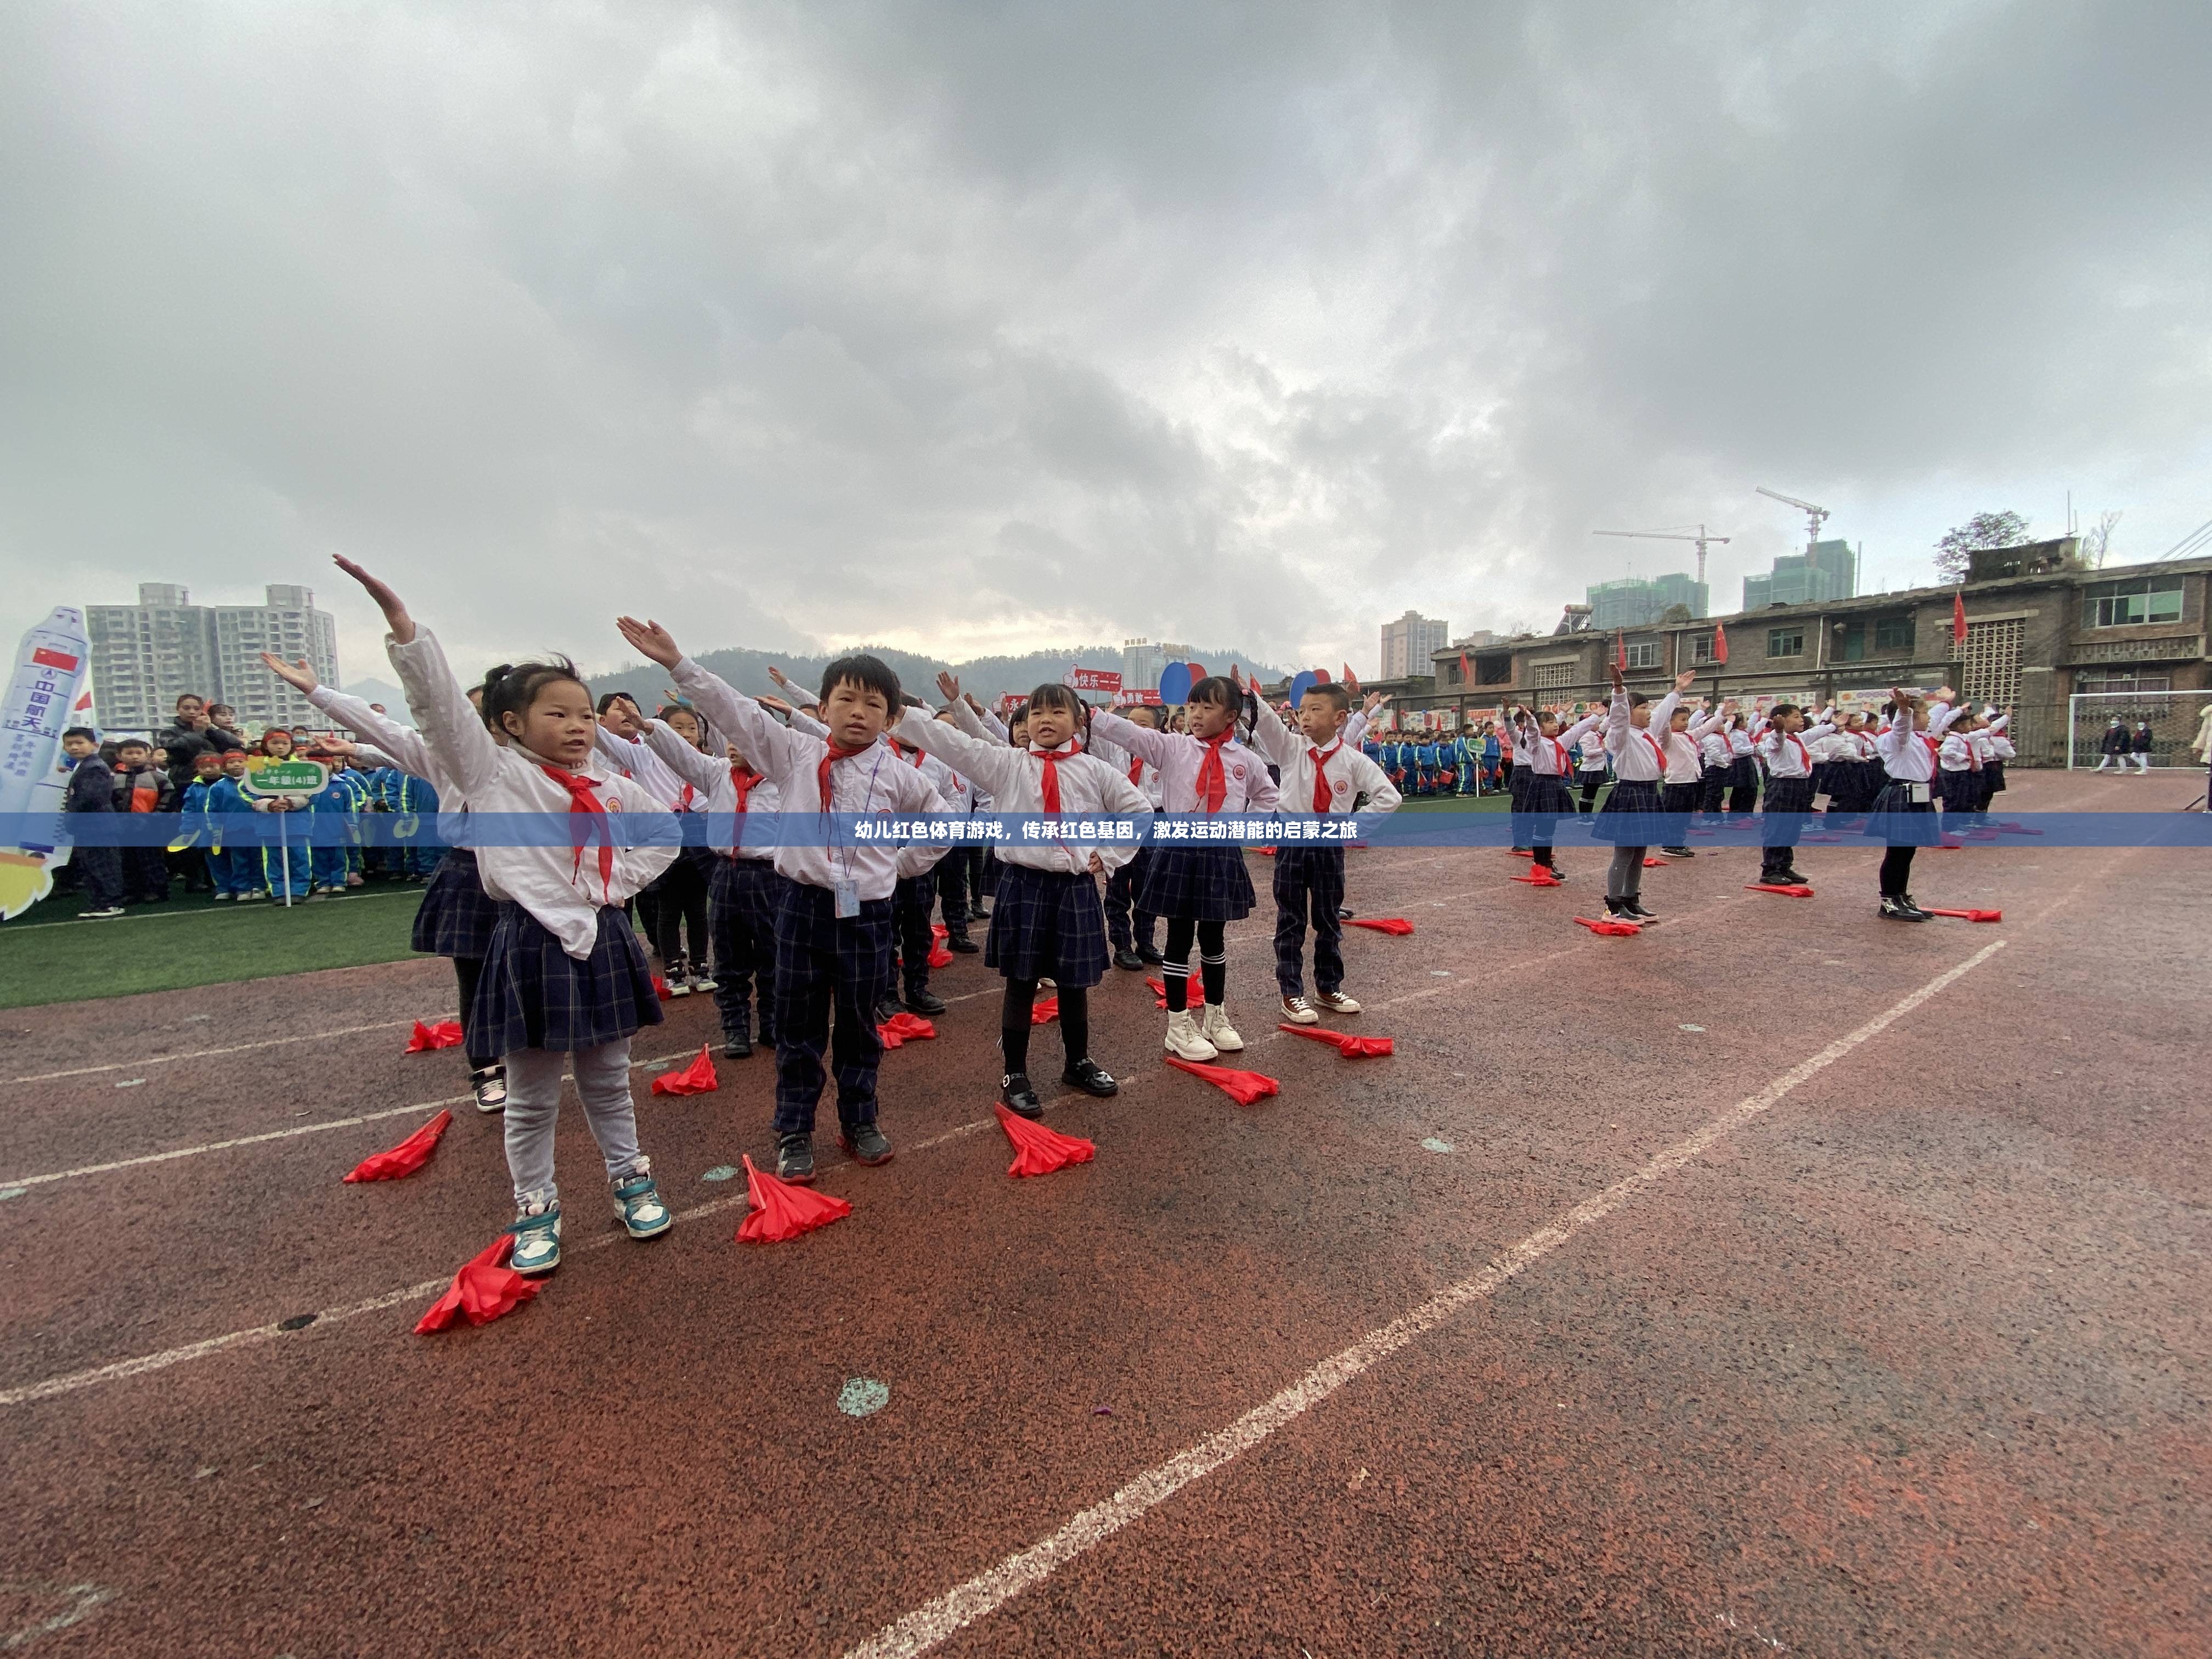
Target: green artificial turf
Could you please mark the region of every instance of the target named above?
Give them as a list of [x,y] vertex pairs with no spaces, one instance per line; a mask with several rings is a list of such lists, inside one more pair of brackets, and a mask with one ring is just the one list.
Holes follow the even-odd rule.
[[163,904],[130,908],[123,917],[106,921],[77,920],[83,902],[76,896],[56,895],[0,927],[0,1008],[130,995],[392,961],[410,957],[410,935],[422,887],[372,885],[342,896],[296,904],[289,911],[270,899],[243,906],[179,894]]

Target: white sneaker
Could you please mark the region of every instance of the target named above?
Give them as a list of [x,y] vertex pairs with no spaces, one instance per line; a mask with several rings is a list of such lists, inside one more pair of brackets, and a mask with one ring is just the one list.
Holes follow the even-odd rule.
[[1285,1022],[1299,1025],[1311,1025],[1318,1024],[1320,1016],[1304,995],[1285,996],[1281,1003],[1282,1018]]
[[1187,1009],[1169,1014],[1164,1046],[1168,1052],[1185,1060],[1203,1063],[1218,1058],[1218,1049],[1200,1032],[1190,1012]]
[[695,991],[702,994],[710,994],[719,989],[718,981],[708,975],[695,972],[691,976],[691,986]]
[[550,1206],[538,1203],[522,1210],[510,1231],[516,1237],[508,1264],[518,1274],[534,1275],[550,1272],[559,1265],[561,1249],[561,1215],[557,1204]]
[[1356,1014],[1362,1012],[1362,1006],[1358,1000],[1340,991],[1317,993],[1313,1001],[1321,1008],[1338,1014]]
[[1227,1052],[1241,1051],[1245,1046],[1242,1038],[1228,1021],[1224,1005],[1205,1004],[1201,1030],[1205,1037],[1218,1051]]

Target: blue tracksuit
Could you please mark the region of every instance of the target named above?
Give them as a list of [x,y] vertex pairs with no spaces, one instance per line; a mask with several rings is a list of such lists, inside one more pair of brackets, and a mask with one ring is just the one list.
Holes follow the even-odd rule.
[[[223,775],[208,787],[205,807],[216,850],[211,852],[210,861],[218,890],[237,895],[260,890],[264,887],[261,866],[261,849],[249,836],[252,809],[234,781]],[[234,823],[241,833],[231,833]]]

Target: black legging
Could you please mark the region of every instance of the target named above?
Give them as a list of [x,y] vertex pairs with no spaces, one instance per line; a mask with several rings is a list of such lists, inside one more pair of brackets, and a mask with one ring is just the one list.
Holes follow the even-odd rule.
[[1901,897],[1908,891],[1910,872],[1917,848],[1910,844],[1887,848],[1880,867],[1880,892],[1882,897]]
[[[1026,1073],[1032,1008],[1038,988],[1038,981],[1011,979],[1007,979],[1002,1006],[1001,1041],[1006,1075]],[[1058,991],[1059,1017],[1067,1066],[1088,1058],[1088,1030],[1087,988],[1061,987]]]
[[1166,939],[1163,972],[1168,1008],[1170,1012],[1183,1012],[1188,1008],[1187,989],[1191,948],[1194,940],[1200,954],[1201,982],[1204,1001],[1218,1006],[1225,1000],[1225,922],[1219,919],[1201,920],[1186,917],[1166,918]]
[[483,965],[481,958],[457,957],[451,958],[455,975],[459,1002],[459,1022],[463,1026],[465,1051],[472,1071],[480,1071],[498,1064],[498,1057],[480,1055],[470,1039],[472,1036],[471,1018],[473,1001]]
[[686,959],[684,944],[687,924],[691,961],[703,971],[711,957],[708,916],[708,885],[706,872],[687,848],[651,887],[657,902],[651,919],[654,944],[665,967]]

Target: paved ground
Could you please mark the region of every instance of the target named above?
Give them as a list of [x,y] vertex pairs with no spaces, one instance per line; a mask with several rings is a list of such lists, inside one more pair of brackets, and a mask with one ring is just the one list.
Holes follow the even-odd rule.
[[[766,1060],[728,1065],[718,1094],[641,1103],[646,1140],[685,1218],[669,1238],[638,1246],[592,1206],[594,1160],[580,1122],[563,1129],[572,1255],[539,1299],[488,1328],[419,1339],[410,1326],[448,1274],[507,1220],[496,1124],[465,1109],[430,1168],[406,1182],[346,1188],[337,1176],[460,1092],[459,1056],[401,1054],[409,1022],[450,1009],[444,965],[422,962],[11,1014],[0,1107],[0,1644],[35,1655],[743,1654],[1578,1653],[2204,1654],[2212,1622],[2207,1143],[2197,1091],[2212,907],[2202,854],[2051,848],[1923,855],[1922,900],[2003,907],[2001,927],[1879,922],[1869,852],[1808,847],[1814,901],[1748,894],[1748,851],[1650,872],[1662,927],[1628,941],[1589,936],[1596,855],[1558,893],[1518,887],[1502,853],[1398,850],[1357,856],[1352,902],[1418,923],[1410,939],[1351,933],[1353,983],[1398,1055],[1357,1063],[1273,1030],[1264,913],[1232,933],[1232,1008],[1282,1096],[1249,1110],[1154,1061],[1158,1017],[1135,976],[1117,975],[1095,1021],[1099,1056],[1132,1083],[1115,1103],[1055,1102],[1050,1121],[1098,1141],[1093,1165],[1018,1183],[989,1115],[996,984],[972,958],[943,974],[944,1037],[887,1057],[884,1115],[901,1156],[879,1171],[830,1160],[823,1186],[855,1201],[851,1219],[785,1247],[738,1247],[743,1186],[705,1175],[769,1146]],[[2027,775],[2008,805],[2178,806],[2194,784]],[[692,999],[639,1052],[676,1060],[708,1038],[712,1011]],[[851,1378],[888,1385],[886,1407],[854,1419],[836,1401]]]

